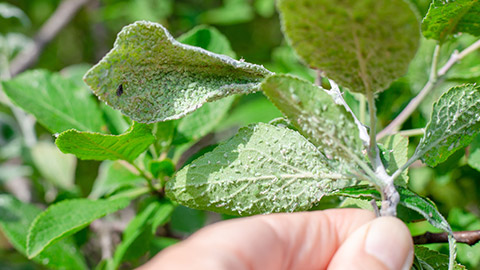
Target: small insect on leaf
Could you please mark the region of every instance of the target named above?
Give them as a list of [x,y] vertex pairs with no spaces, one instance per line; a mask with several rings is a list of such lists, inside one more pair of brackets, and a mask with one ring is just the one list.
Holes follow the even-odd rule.
[[120,84],[117,89],[116,94],[119,98],[123,93],[123,86],[124,85]]

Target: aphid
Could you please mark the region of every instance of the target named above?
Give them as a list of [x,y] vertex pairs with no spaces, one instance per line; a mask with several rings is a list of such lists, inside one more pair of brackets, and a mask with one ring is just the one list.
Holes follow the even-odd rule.
[[119,98],[123,93],[123,86],[124,85],[120,84],[117,89],[116,94]]

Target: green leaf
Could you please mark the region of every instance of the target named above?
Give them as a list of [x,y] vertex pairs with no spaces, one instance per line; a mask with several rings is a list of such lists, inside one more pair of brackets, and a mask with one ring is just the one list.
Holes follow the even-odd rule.
[[[415,256],[414,263],[411,270],[447,270],[449,265],[449,257],[444,254],[440,253],[437,251],[421,246],[415,246],[414,252]],[[465,267],[456,263],[453,270],[458,270],[465,269]]]
[[419,26],[416,16],[405,0],[347,0],[343,1],[327,0],[282,0],[278,3],[284,30],[291,45],[310,67],[324,71],[328,77],[352,91],[362,93],[383,91],[396,79],[406,73],[410,61],[413,57],[418,46],[419,36]]
[[328,160],[318,151],[316,147],[295,131],[266,124],[260,123],[242,129],[230,140],[221,144],[212,151],[197,159],[177,173],[174,179],[167,182],[166,189],[167,196],[188,207],[238,215],[249,215],[261,213],[299,211],[308,209],[325,195],[352,184],[351,177],[343,174],[338,168],[332,168]]
[[176,39],[181,43],[202,48],[211,52],[218,54],[223,54],[233,58],[237,57],[235,53],[232,49],[230,43],[226,37],[214,27],[203,25],[201,25],[194,28],[180,36]]
[[157,227],[166,223],[168,220],[175,207],[170,201],[164,199],[162,200],[155,200],[150,203],[130,221],[127,227],[123,232],[122,241],[117,247],[113,259],[113,269],[117,269],[125,257],[129,257],[130,261],[133,257],[138,257],[144,255],[145,252],[149,250],[149,243],[154,237]]
[[352,116],[343,106],[336,104],[332,97],[323,89],[316,86],[306,81],[287,75],[274,75],[269,77],[262,83],[261,88],[267,96],[283,113],[298,130],[327,156],[343,162],[342,165],[353,167],[357,160],[362,160],[364,156],[362,152],[364,148],[360,138],[358,128],[354,121]]
[[471,167],[476,169],[476,170],[480,171],[480,135],[477,135],[470,145],[470,153],[468,157],[468,163]]
[[31,225],[28,231],[27,242],[27,254],[29,258],[34,258],[47,247],[59,240],[73,234],[81,229],[85,227],[93,221],[106,215],[127,207],[130,201],[126,199],[106,200],[73,199],[60,202],[50,206],[43,212],[37,216]]
[[473,84],[466,84],[452,88],[442,95],[438,101],[433,106],[433,110],[430,122],[427,125],[424,135],[416,149],[415,156],[420,157],[428,166],[435,166],[444,161],[457,150],[468,145],[480,131],[480,86]]
[[[41,210],[35,206],[22,202],[7,194],[0,194],[0,226],[1,230],[13,247],[22,254],[26,255],[26,248],[28,228],[37,215],[41,213]],[[47,248],[36,257],[33,260],[52,269],[66,269],[79,270],[88,269],[84,259],[71,238],[66,238]]]
[[257,90],[259,84],[270,72],[261,66],[234,60],[226,56],[212,53],[200,48],[182,44],[173,39],[164,27],[156,23],[144,22],[137,22],[124,28],[119,34],[113,49],[95,66],[84,77],[86,82],[100,99],[106,102],[113,107],[120,110],[126,115],[139,122],[152,122],[177,119],[195,110],[205,103],[236,93],[248,93]]
[[114,193],[118,190],[123,188],[139,186],[139,184],[144,184],[145,180],[144,178],[126,168],[120,161],[104,161],[100,166],[98,176],[95,181],[91,193],[89,194],[89,198],[96,199],[106,195],[110,195]]
[[477,0],[457,0],[453,1],[443,0],[433,0],[427,14],[422,23],[422,29],[423,35],[427,38],[438,40],[442,42],[447,39],[448,36],[458,33],[468,33],[476,36],[480,36],[480,2]]
[[[452,234],[452,229],[446,220],[438,210],[433,202],[425,198],[423,198],[406,188],[399,186],[395,186],[400,195],[400,204],[419,213],[431,224],[435,227]],[[334,195],[351,197],[353,198],[357,198],[381,200],[381,194],[375,189],[368,186],[357,186],[355,187],[349,187],[334,193]]]
[[8,81],[1,82],[5,93],[15,105],[34,115],[36,119],[52,133],[59,133],[72,128],[82,131],[104,132],[104,123],[101,112],[96,102],[90,93],[86,89],[71,81],[60,76],[60,75],[43,70],[34,70],[25,72]]
[[76,130],[69,130],[62,133],[57,137],[56,144],[61,151],[65,153],[72,153],[81,159],[102,160],[123,160],[132,161],[148,148],[155,140],[149,125],[135,122],[128,131],[121,135],[107,135],[90,132],[80,132]]
[[[398,134],[389,136],[382,141],[382,145],[379,145],[379,147],[383,146],[385,148],[380,152],[382,159],[383,157],[386,165],[386,170],[389,175],[391,175],[400,167],[405,164],[408,160],[408,138]],[[395,184],[405,186],[408,182],[408,169],[407,169],[395,180]]]
[[217,101],[204,104],[203,106],[191,114],[188,115],[181,119],[177,127],[178,135],[190,141],[199,139],[206,135],[210,132],[215,129],[226,116],[235,98],[234,96],[230,96]]
[[31,155],[35,166],[46,180],[58,187],[65,189],[74,189],[75,181],[76,157],[72,155],[61,153],[53,143],[47,142],[39,142],[31,148]]

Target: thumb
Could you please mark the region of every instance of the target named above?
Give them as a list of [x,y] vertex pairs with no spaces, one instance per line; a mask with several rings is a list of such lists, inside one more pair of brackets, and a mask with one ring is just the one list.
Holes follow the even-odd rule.
[[330,263],[328,269],[351,269],[406,270],[410,269],[413,259],[413,242],[409,230],[399,219],[391,217],[381,217],[373,220],[360,227],[347,238],[339,248]]

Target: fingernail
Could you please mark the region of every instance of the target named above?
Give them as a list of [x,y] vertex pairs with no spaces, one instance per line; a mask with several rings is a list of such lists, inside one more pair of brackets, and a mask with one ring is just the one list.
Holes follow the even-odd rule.
[[367,253],[375,257],[391,270],[409,269],[413,258],[413,252],[411,248],[411,238],[407,228],[403,224],[399,224],[401,221],[391,217],[382,217],[374,220],[371,225],[368,232],[365,244],[365,249]]

